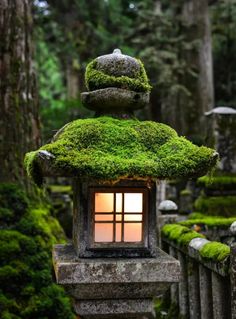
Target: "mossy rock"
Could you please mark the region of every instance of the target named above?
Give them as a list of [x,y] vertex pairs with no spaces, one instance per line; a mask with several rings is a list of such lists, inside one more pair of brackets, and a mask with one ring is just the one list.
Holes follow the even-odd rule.
[[193,218],[177,223],[183,226],[191,227],[195,225],[205,225],[209,228],[213,228],[228,229],[231,225],[232,223],[236,221],[236,215],[235,217],[225,218],[221,216],[211,216],[199,215],[199,217],[197,218]]
[[201,234],[188,228],[188,227],[177,224],[167,224],[162,227],[162,236],[163,236],[168,239],[173,241],[177,244],[184,247],[187,247],[190,241],[195,238],[203,238],[205,237]]
[[43,176],[76,176],[80,178],[87,178],[99,181],[115,181],[128,178],[137,179],[165,179],[189,177],[203,175],[216,164],[218,157],[214,150],[206,147],[199,147],[182,137],[178,137],[177,133],[171,128],[164,124],[149,121],[127,120],[120,120],[109,117],[99,117],[99,118],[79,120],[74,121],[68,124],[61,130],[55,136],[52,143],[46,144],[37,151],[28,153],[25,159],[25,163],[28,174],[32,177],[36,184],[41,185]]
[[205,215],[218,216],[223,216],[228,217],[235,216],[236,214],[236,196],[213,196],[211,197],[201,196],[195,201],[194,205],[197,211],[198,211],[205,214]]
[[[135,69],[135,72],[130,72],[123,76],[123,68],[121,63],[121,72],[114,71],[112,68],[108,69],[106,68],[102,68],[99,64],[99,57],[88,64],[86,69],[85,78],[86,87],[90,91],[107,88],[111,87],[124,89],[133,91],[138,92],[150,92],[151,88],[143,65],[141,61],[136,59],[131,59],[136,60],[136,64],[140,67]],[[119,62],[113,61],[117,68],[119,68]],[[110,70],[110,72],[107,71]]]

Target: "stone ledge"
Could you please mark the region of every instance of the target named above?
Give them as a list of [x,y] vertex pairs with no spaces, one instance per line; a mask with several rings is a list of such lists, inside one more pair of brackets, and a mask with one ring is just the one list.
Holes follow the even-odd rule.
[[153,299],[128,299],[124,300],[124,299],[113,300],[105,300],[99,301],[95,300],[81,301],[75,301],[74,305],[76,313],[84,319],[92,319],[121,318],[119,319],[126,318],[144,318],[151,319],[155,318],[155,315],[153,307]]
[[72,245],[55,245],[53,251],[53,260],[57,281],[60,284],[84,284],[107,283],[165,283],[179,282],[180,268],[179,261],[168,255],[159,249],[156,258],[103,258],[105,259],[97,258],[78,258],[76,255]]

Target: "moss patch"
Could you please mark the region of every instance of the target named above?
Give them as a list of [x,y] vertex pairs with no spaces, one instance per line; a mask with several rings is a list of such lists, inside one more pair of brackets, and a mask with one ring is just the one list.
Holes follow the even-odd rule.
[[197,185],[212,190],[236,190],[236,176],[202,176],[204,177],[200,177],[197,181]]
[[[53,142],[40,148],[40,150],[45,150],[54,155],[54,159],[51,159],[50,165],[52,169],[61,175],[69,175],[81,177],[86,177],[97,180],[115,180],[123,178],[179,178],[205,174],[210,169],[216,164],[217,157],[213,156],[215,150],[205,147],[199,147],[182,137],[178,137],[176,132],[168,126],[163,124],[149,121],[127,120],[121,120],[108,117],[100,117],[92,119],[77,120],[66,125],[64,129],[55,137]],[[36,184],[40,185],[42,181],[42,170],[37,151],[26,154],[25,163],[28,174],[32,177]]]
[[200,224],[204,224],[205,225],[209,227],[207,228],[212,228],[216,227],[223,228],[228,228],[235,220],[236,222],[236,216],[234,217],[229,218],[225,218],[221,216],[209,217],[204,216],[204,217],[192,219],[189,219],[185,221],[179,222],[180,225],[189,227]]
[[75,317],[72,312],[70,302],[62,288],[53,282],[51,256],[52,244],[65,241],[64,234],[57,220],[50,215],[49,207],[45,206],[34,206],[27,197],[20,186],[5,184],[0,184],[0,219],[1,223],[0,240],[0,306],[1,318],[7,319],[28,318],[41,319],[45,318],[74,319]]
[[230,247],[224,244],[217,242],[211,242],[206,244],[200,249],[200,253],[201,257],[207,260],[217,261],[221,261],[223,260],[230,255]]
[[93,90],[102,89],[110,87],[114,87],[119,88],[126,89],[138,92],[149,92],[151,89],[144,67],[141,61],[137,60],[140,66],[140,71],[136,74],[135,78],[131,78],[127,76],[115,76],[109,75],[105,73],[101,70],[97,70],[97,63],[96,59],[87,65],[85,76],[85,80],[86,86],[88,90]]
[[219,196],[213,197],[215,196],[209,197],[201,196],[195,201],[194,205],[197,211],[201,212],[207,215],[217,216],[221,216],[230,217],[236,215],[236,196]]
[[175,243],[186,247],[192,239],[197,238],[204,238],[204,236],[203,235],[189,229],[188,227],[177,224],[167,224],[162,227],[162,235],[170,240],[173,240]]

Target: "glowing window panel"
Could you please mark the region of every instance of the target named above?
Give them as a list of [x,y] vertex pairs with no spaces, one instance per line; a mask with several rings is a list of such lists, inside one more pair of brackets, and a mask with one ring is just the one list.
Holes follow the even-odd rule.
[[138,242],[142,241],[142,223],[125,223],[124,226],[124,241],[127,242]]
[[113,221],[113,217],[115,216],[108,214],[96,214],[95,217],[95,221]]
[[129,213],[142,213],[143,209],[143,193],[125,193],[124,196],[124,212]]
[[121,221],[122,219],[122,215],[121,214],[117,214],[116,217],[116,221]]
[[122,211],[122,193],[116,193],[116,212],[117,212],[121,213]]
[[142,214],[125,214],[124,217],[124,221],[142,221]]
[[116,223],[116,232],[115,241],[117,242],[121,242],[122,237],[121,236],[121,228],[122,230],[121,225],[122,227],[121,223]]
[[111,223],[95,223],[95,242],[112,242],[113,240],[113,224]]
[[113,211],[114,193],[95,193],[95,211],[96,213],[100,213],[113,212]]

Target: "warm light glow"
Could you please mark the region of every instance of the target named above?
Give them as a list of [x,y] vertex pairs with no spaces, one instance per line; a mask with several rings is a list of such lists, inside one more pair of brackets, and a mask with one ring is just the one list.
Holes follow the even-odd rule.
[[95,223],[95,242],[112,242],[113,240],[113,224],[111,223]]
[[142,221],[142,214],[125,214],[124,217],[124,221]]
[[95,221],[113,221],[113,217],[115,216],[108,214],[96,214],[95,217]]
[[116,193],[116,212],[117,212],[121,213],[122,211],[122,193]]
[[131,213],[135,212],[136,213],[141,213],[143,210],[143,194],[141,193],[125,193],[124,196],[124,212]]
[[[94,238],[95,242],[105,243],[108,242],[112,242],[116,243],[123,242],[141,242],[142,238],[143,224],[142,225],[143,217],[143,193],[103,193],[95,193],[95,226],[94,231],[95,233]],[[111,214],[104,214],[109,213]]]
[[142,240],[142,223],[127,223],[125,224],[124,225],[124,241],[127,242],[138,242]]
[[95,211],[96,213],[100,213],[113,212],[113,204],[114,194],[112,193],[95,193]]
[[122,235],[121,234],[121,223],[116,223],[116,234],[115,241],[117,242],[121,242]]

